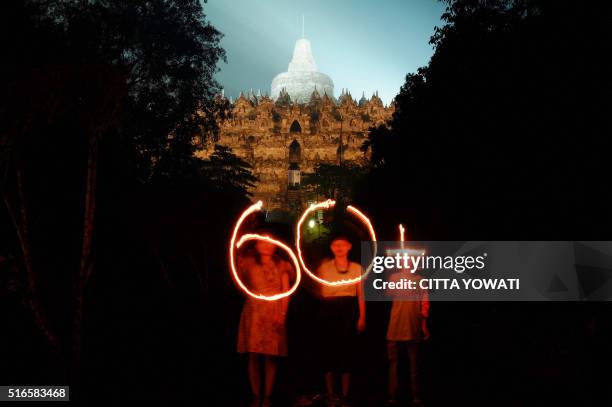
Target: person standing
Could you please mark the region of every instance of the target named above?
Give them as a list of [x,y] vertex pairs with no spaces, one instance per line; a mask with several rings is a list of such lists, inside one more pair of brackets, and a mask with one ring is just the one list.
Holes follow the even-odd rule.
[[[356,349],[357,333],[365,331],[366,323],[365,304],[361,282],[353,284],[345,285],[321,285],[321,295],[322,299],[319,313],[322,339],[321,344],[322,361],[327,392],[327,404],[331,406],[348,406],[351,374],[356,356]],[[329,282],[356,278],[362,276],[362,269],[360,264],[349,260],[349,253],[352,247],[350,240],[345,236],[337,236],[331,239],[330,248],[334,258],[324,260],[317,270],[317,276]],[[341,381],[341,395],[337,394],[335,390],[338,377]]]
[[429,331],[427,325],[427,319],[429,315],[429,300],[427,290],[421,289],[418,283],[420,276],[408,270],[402,270],[396,272],[389,277],[389,281],[398,282],[407,279],[416,282],[414,290],[407,294],[392,290],[387,291],[393,300],[386,337],[387,341],[387,353],[389,365],[388,380],[388,394],[389,398],[387,404],[391,406],[397,404],[398,388],[398,370],[400,351],[404,350],[408,357],[410,366],[410,380],[413,403],[415,407],[423,405],[421,390],[420,357],[420,349],[422,341],[429,339]]
[[[277,358],[287,356],[286,319],[288,304],[288,297],[275,301],[268,301],[254,298],[249,296],[245,301],[242,312],[239,325],[237,349],[239,353],[248,353],[248,373],[250,385],[254,397],[251,407],[270,407],[270,400],[276,376],[277,366]],[[289,287],[290,275],[293,269],[289,262],[283,260],[276,255],[276,246],[269,242],[260,240],[256,242],[254,255],[239,258],[239,269],[251,291],[267,295],[272,295],[287,291]],[[263,379],[261,374],[263,363]],[[261,391],[263,386],[263,398]]]

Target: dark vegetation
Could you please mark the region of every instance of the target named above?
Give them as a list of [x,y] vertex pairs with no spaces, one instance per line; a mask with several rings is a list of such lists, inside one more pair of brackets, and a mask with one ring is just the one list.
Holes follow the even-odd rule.
[[[397,110],[389,126],[373,130],[364,148],[371,153],[371,174],[357,191],[355,200],[374,217],[379,234],[393,240],[398,222],[407,226],[408,240],[610,240],[612,236],[611,142],[611,65],[605,54],[612,31],[610,2],[461,0],[449,1],[443,27],[438,27],[430,40],[436,49],[428,65],[408,76],[395,101]],[[460,303],[456,304],[436,303],[432,308],[432,341],[429,349],[431,394],[443,405],[450,399],[461,405],[485,405],[578,404],[603,406],[611,402],[605,390],[605,367],[610,365],[611,316],[609,303]],[[612,271],[607,270],[605,279],[612,278]]]

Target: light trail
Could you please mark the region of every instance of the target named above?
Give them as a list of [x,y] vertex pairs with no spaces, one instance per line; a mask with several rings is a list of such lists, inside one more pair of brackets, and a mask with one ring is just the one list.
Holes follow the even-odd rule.
[[[242,235],[237,243],[236,241],[241,225],[248,216],[255,212],[260,211],[263,205],[262,201],[259,201],[252,205],[243,212],[236,223],[230,240],[229,261],[233,279],[239,288],[246,294],[253,298],[268,301],[275,301],[290,296],[296,290],[300,283],[301,279],[301,272],[298,260],[292,249],[280,241],[267,236],[251,233]],[[288,291],[272,295],[265,295],[260,293],[256,293],[250,290],[241,280],[236,267],[235,260],[234,250],[239,248],[246,242],[253,240],[260,240],[269,242],[284,250],[290,257],[294,265],[296,272],[296,277],[292,286]]]
[[[328,286],[338,286],[355,284],[359,282],[368,275],[371,270],[373,265],[373,261],[369,264],[364,273],[358,277],[347,279],[343,279],[335,281],[329,281],[321,278],[311,271],[305,263],[302,255],[301,246],[301,231],[302,225],[308,216],[313,212],[319,209],[328,209],[334,207],[336,203],[334,200],[329,199],[322,202],[310,205],[303,213],[296,227],[296,247],[300,264],[303,270],[318,283]],[[373,244],[373,249],[372,260],[375,256],[377,251],[377,241],[375,231],[368,217],[363,214],[360,210],[350,205],[345,209],[359,219],[362,223],[366,225]]]

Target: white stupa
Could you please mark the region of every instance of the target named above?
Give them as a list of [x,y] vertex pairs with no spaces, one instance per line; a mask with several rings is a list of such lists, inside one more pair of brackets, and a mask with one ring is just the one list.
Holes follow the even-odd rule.
[[310,41],[304,38],[296,40],[292,59],[289,64],[287,72],[279,73],[273,80],[271,86],[271,96],[273,100],[276,100],[283,89],[289,94],[293,102],[302,103],[307,103],[315,89],[322,96],[326,93],[330,98],[334,98],[334,85],[332,79],[327,75],[317,71],[317,67],[312,53]]

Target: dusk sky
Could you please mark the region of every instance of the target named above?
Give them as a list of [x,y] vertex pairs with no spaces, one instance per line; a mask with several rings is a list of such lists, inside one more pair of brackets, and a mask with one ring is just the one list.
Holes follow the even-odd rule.
[[303,14],[305,19],[305,37],[311,41],[314,58],[320,71],[330,76],[334,82],[336,97],[340,94],[342,88],[348,88],[355,99],[360,99],[363,90],[368,98],[377,90],[384,103],[389,104],[398,92],[407,74],[428,63],[433,51],[428,43],[435,27],[441,25],[440,17],[444,10],[444,4],[436,0],[389,0],[377,2],[370,0],[210,0],[204,6],[207,16],[213,25],[223,33],[222,45],[227,53],[227,64],[221,63],[217,78],[225,89],[226,95],[235,97],[242,91],[261,89],[262,93],[270,93],[270,84],[275,75],[286,70],[292,54],[295,41],[301,37]]

